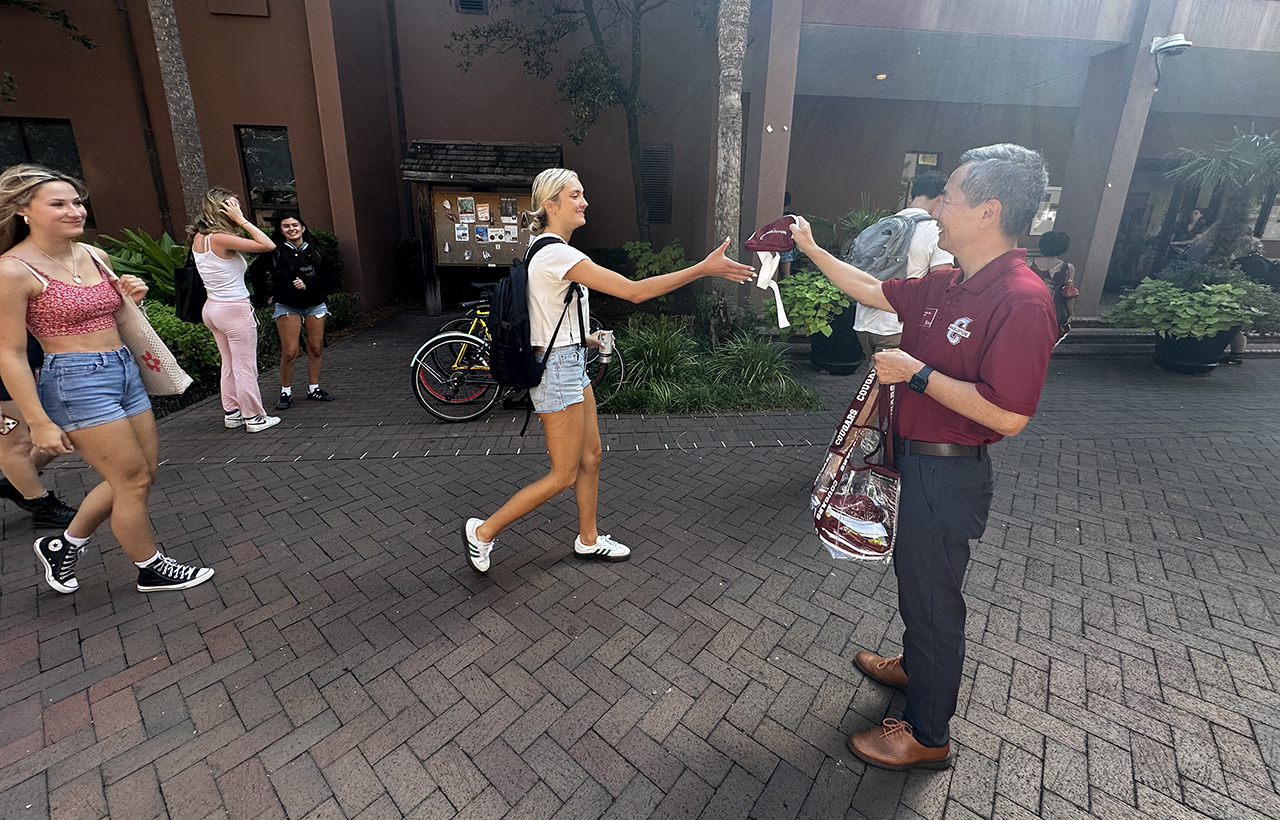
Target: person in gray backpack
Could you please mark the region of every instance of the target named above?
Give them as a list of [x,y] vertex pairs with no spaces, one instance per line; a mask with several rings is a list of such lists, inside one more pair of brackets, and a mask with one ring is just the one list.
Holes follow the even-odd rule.
[[[911,185],[911,198],[906,208],[883,219],[861,232],[845,257],[845,261],[883,281],[890,279],[917,278],[933,270],[951,267],[953,262],[952,254],[938,248],[938,227],[932,215],[940,204],[947,177],[935,170],[916,176]],[[853,325],[868,362],[876,351],[898,348],[902,335],[902,326],[896,314],[858,304]]]

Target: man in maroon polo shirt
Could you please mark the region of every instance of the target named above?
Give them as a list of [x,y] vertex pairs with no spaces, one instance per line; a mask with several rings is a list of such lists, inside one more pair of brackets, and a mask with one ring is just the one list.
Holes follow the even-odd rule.
[[873,359],[881,383],[907,383],[898,390],[894,432],[895,464],[903,476],[894,563],[904,627],[903,654],[891,659],[860,651],[854,661],[868,677],[907,692],[903,717],[851,736],[850,748],[867,763],[887,769],[946,768],[953,762],[948,722],[956,710],[964,657],[965,604],[961,590],[973,540],[985,530],[994,485],[987,445],[1021,432],[1035,411],[1058,329],[1053,301],[1039,277],[1025,265],[1025,251],[1016,247],[1017,238],[1028,228],[1047,187],[1048,176],[1041,154],[1017,145],[1003,144],[969,150],[949,178],[938,213],[939,247],[953,254],[959,268],[932,272],[920,278],[880,281],[817,247],[805,219],[792,228],[797,244],[836,286],[861,304],[896,312],[904,327],[901,348],[877,353]]

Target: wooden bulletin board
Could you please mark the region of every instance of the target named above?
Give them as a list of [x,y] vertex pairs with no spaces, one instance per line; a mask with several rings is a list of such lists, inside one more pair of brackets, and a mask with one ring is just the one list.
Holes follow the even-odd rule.
[[506,267],[529,246],[530,231],[519,228],[519,214],[531,209],[531,194],[451,192],[431,191],[431,215],[434,238],[434,259],[437,265]]

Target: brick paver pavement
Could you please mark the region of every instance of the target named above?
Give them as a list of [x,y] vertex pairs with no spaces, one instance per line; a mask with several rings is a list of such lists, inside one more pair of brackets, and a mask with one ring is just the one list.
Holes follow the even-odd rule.
[[[223,429],[210,401],[161,421],[163,467],[151,503],[160,540],[175,556],[216,566],[215,581],[184,594],[137,594],[132,569],[105,529],[81,559],[77,594],[58,596],[37,577],[28,519],[5,507],[0,557],[0,817],[5,818],[642,818],[1272,818],[1280,816],[1280,595],[1277,591],[1280,361],[1258,361],[1205,378],[1175,377],[1137,361],[1055,361],[1040,414],[1023,435],[999,446],[996,506],[967,578],[969,652],[954,733],[960,758],[951,772],[896,774],[865,768],[845,747],[846,736],[898,712],[901,697],[864,679],[850,664],[860,647],[896,653],[901,633],[890,570],[828,560],[809,529],[806,493],[841,405],[816,413],[606,419],[601,524],[636,550],[628,564],[581,563],[570,556],[575,507],[568,492],[502,536],[487,577],[470,571],[457,540],[461,516],[493,507],[548,466],[537,430],[520,441],[516,412],[453,427],[434,423],[411,399],[406,363],[431,323],[410,313],[328,349],[324,381],[337,403],[297,402],[278,429],[257,436]],[[73,462],[46,473],[65,497],[79,498],[92,473]],[[812,377],[829,396],[848,394],[849,379]]]

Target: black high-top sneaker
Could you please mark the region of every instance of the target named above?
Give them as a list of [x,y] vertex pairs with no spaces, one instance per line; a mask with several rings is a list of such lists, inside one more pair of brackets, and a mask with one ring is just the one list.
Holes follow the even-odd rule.
[[32,514],[33,525],[37,527],[65,527],[69,525],[76,514],[78,510],[63,503],[51,490],[39,498],[29,500],[25,498],[15,503]]
[[81,548],[74,546],[61,535],[38,538],[34,544],[34,551],[44,568],[46,581],[54,590],[64,594],[74,593],[78,588],[78,582],[74,575],[74,569]]
[[214,574],[214,569],[180,564],[173,559],[162,554],[158,554],[146,567],[140,567],[137,588],[140,592],[182,590],[196,586],[210,579]]

